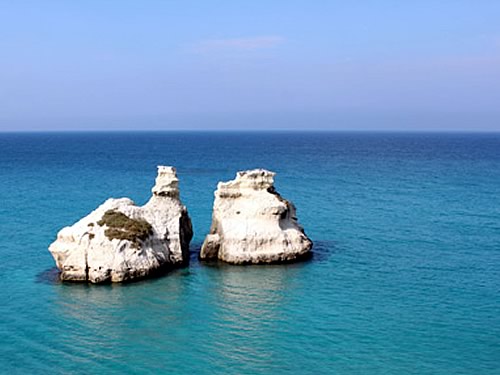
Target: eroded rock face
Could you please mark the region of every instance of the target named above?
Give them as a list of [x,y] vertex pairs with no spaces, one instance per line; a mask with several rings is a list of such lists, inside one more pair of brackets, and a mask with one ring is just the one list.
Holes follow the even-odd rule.
[[274,188],[274,173],[263,169],[256,169],[237,173],[236,179],[228,182],[220,182],[215,193],[215,198],[212,219],[212,227],[203,244],[200,254],[200,259],[217,259],[236,264],[283,262],[296,260],[305,256],[309,253],[312,247],[312,243],[298,223],[296,217],[296,210],[293,204],[280,196]]
[[72,226],[63,228],[58,234],[56,241],[49,246],[49,250],[54,258],[64,280],[98,283],[109,282],[121,282],[144,277],[168,267],[186,264],[189,259],[189,243],[193,235],[191,223],[186,207],[182,205],[179,196],[178,181],[175,168],[171,167],[159,166],[155,185],[152,190],[153,194],[149,201],[142,207],[137,206],[129,198],[109,199],[95,210]]

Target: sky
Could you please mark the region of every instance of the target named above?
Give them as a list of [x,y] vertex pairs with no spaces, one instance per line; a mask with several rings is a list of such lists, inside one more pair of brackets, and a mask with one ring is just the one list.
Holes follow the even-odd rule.
[[89,130],[226,130],[292,129],[299,130],[417,130],[500,131],[500,0],[340,1],[302,0],[207,1],[47,0],[42,1],[0,0],[0,131]]

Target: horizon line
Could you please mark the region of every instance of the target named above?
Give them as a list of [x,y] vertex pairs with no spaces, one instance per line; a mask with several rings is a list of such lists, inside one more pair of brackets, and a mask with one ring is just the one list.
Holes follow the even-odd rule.
[[256,128],[252,129],[78,129],[70,130],[52,129],[34,130],[30,129],[22,130],[0,130],[0,134],[43,134],[47,133],[72,134],[95,133],[405,133],[409,134],[413,133],[422,134],[428,133],[441,134],[500,134],[500,130],[492,129],[493,130],[479,129],[474,130],[454,129],[320,129],[263,129]]

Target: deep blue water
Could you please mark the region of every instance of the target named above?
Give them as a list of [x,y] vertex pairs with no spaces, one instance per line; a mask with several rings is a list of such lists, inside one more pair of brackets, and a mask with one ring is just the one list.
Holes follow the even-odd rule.
[[[236,133],[115,133],[47,134],[1,134],[0,144],[0,372],[11,374],[130,373],[225,374],[500,374],[500,134]],[[182,198],[192,217],[195,232],[190,266],[157,279],[122,285],[95,286],[58,283],[47,247],[59,229],[87,214],[108,197],[129,196],[141,205],[148,199],[158,164],[177,166]],[[221,266],[201,264],[195,256],[210,225],[213,192],[218,181],[232,179],[237,170],[262,167],[276,171],[276,189],[297,205],[299,220],[315,243],[313,259],[303,263],[267,266]]]

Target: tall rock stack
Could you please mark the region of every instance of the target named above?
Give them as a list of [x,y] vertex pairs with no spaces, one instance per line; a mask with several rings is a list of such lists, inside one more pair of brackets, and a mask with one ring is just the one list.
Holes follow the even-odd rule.
[[205,239],[200,254],[201,259],[216,259],[235,264],[284,262],[296,260],[308,255],[312,247],[312,242],[306,235],[302,227],[298,224],[294,205],[279,195],[274,188],[274,179],[275,173],[261,169],[256,169],[237,173],[236,179],[228,182],[220,182],[215,193],[215,197],[210,234]]
[[63,228],[58,234],[56,241],[50,245],[49,250],[54,258],[64,280],[96,283],[111,282],[121,282],[145,277],[169,267],[186,264],[189,260],[189,243],[193,235],[191,223],[186,207],[180,203],[178,181],[175,168],[171,167],[159,166],[155,185],[152,190],[153,194],[149,201],[142,207],[137,206],[129,198],[109,199],[95,210],[72,226]]

